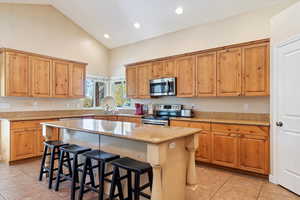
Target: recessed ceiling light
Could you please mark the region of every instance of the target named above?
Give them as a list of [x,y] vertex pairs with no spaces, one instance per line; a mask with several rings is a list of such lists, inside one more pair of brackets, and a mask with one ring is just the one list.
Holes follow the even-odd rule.
[[176,7],[175,13],[179,15],[183,14],[183,8],[182,7],[178,7],[177,9]]
[[142,26],[137,22],[135,24],[134,22],[134,26],[137,30],[138,29]]
[[110,37],[110,35],[108,34],[104,34],[104,37],[107,39],[111,38]]

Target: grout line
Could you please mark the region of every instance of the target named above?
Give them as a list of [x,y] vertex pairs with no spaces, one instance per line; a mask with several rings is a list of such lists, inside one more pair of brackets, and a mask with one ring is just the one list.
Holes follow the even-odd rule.
[[262,183],[262,184],[257,195],[257,200],[258,200],[262,192],[262,190],[264,186],[266,183]]
[[233,173],[229,178],[228,176],[228,179],[217,189],[209,199],[212,200],[214,198],[218,191],[220,191],[223,186],[233,177]]
[[5,200],[7,200],[7,198],[5,198],[0,192],[0,197]]

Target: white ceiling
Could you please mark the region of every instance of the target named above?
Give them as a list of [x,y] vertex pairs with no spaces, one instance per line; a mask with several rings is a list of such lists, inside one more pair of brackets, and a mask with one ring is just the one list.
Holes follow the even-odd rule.
[[[173,32],[193,26],[215,21],[256,9],[258,8],[270,6],[276,3],[282,2],[285,0],[7,0],[4,2],[20,2],[44,4],[48,2],[84,29],[102,43],[109,48],[113,48],[151,38],[168,33]],[[174,10],[179,6],[183,7],[184,11],[183,15],[175,15]],[[140,29],[136,29],[132,26],[134,22],[138,22],[142,25]],[[112,37],[108,40],[102,36],[107,33]],[[5,0],[0,0],[1,3]]]

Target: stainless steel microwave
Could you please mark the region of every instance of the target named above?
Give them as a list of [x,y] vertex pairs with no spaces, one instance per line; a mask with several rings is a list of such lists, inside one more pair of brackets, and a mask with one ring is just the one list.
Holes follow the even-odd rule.
[[161,78],[163,79],[158,79],[150,80],[150,96],[154,96],[152,97],[159,96],[175,96],[176,94],[176,78]]

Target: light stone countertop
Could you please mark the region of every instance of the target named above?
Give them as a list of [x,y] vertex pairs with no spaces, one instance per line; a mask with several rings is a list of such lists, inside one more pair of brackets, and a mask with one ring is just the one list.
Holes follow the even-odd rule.
[[126,122],[110,121],[105,120],[83,119],[79,119],[77,120],[70,120],[51,122],[45,122],[40,124],[52,127],[59,128],[67,129],[75,131],[88,132],[88,133],[97,134],[119,138],[137,141],[154,144],[158,144],[170,141],[176,139],[196,134],[201,132],[201,129],[190,128],[176,127],[163,126],[151,125],[145,125],[133,123]]

